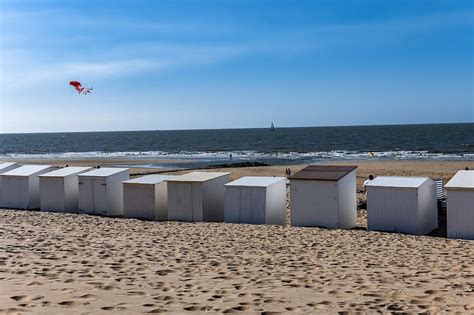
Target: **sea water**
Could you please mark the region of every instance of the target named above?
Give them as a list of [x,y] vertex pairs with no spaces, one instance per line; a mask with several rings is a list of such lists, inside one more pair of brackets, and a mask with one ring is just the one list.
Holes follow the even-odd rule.
[[[95,132],[15,134],[0,134],[0,160],[20,158],[65,159],[105,158],[146,159],[168,159],[188,161],[180,166],[210,165],[222,163],[252,161],[262,162],[270,164],[285,164],[308,163],[329,160],[386,159],[397,159],[474,160],[474,123],[460,124],[391,125],[383,126],[354,126],[295,128],[257,129],[175,130]],[[161,165],[147,165],[152,167]]]

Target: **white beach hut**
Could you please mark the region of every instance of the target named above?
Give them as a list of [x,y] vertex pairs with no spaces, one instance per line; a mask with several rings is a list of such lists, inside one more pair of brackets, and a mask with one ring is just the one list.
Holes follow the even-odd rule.
[[2,186],[0,199],[0,203],[2,207],[22,209],[37,209],[40,205],[39,180],[39,175],[49,172],[54,168],[48,165],[25,165],[11,170],[0,175],[2,183]]
[[168,219],[176,221],[200,222],[204,221],[209,222],[220,222],[224,221],[224,185],[230,181],[229,176],[232,173],[226,172],[193,172],[167,180],[168,186]]
[[104,167],[84,173],[78,175],[79,181],[79,213],[96,214],[108,216],[119,216],[123,215],[123,181],[129,180],[129,168],[106,168]]
[[165,175],[149,175],[129,180],[123,182],[123,187],[124,209],[123,213],[124,217],[142,219],[163,221],[168,220],[168,205],[167,201],[168,197],[166,180],[173,178],[177,176]]
[[[16,168],[20,167],[20,165],[15,162],[0,162],[0,174],[2,174]],[[2,183],[2,179],[0,176],[0,197],[1,195]]]
[[266,224],[285,225],[286,185],[286,178],[282,177],[261,177],[247,176],[226,184],[225,187],[225,222],[230,223]]
[[91,167],[66,167],[54,171],[39,175],[40,189],[40,209],[43,211],[67,212],[76,213],[78,210],[78,175],[85,172],[89,171]]
[[474,239],[474,170],[460,170],[455,175],[445,186],[447,193],[447,237],[450,238]]
[[322,227],[347,229],[355,227],[357,223],[356,186],[356,166],[318,165],[310,165],[290,177],[290,203],[291,225],[296,226],[317,226]]
[[372,230],[394,232],[399,232],[418,235],[423,234],[427,234],[438,227],[436,188],[435,182],[426,177],[395,177],[379,176],[367,184],[367,220],[368,230]]

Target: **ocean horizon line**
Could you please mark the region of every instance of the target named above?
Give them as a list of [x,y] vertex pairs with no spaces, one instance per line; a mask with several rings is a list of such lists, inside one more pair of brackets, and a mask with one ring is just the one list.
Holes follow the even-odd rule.
[[[195,131],[208,131],[231,130],[261,130],[270,129],[270,127],[237,127],[233,128],[201,128],[179,129],[143,129],[121,130],[99,130],[77,131],[52,131],[30,132],[0,132],[0,135],[17,135],[40,134],[62,134],[85,133],[107,133],[130,132],[162,132]],[[375,127],[398,126],[407,126],[452,125],[467,125],[474,124],[474,121],[470,122],[447,122],[425,123],[405,123],[383,124],[374,124],[364,125],[360,124],[352,125],[332,125],[310,126],[275,126],[275,129],[293,129],[316,128],[338,128],[369,127]]]

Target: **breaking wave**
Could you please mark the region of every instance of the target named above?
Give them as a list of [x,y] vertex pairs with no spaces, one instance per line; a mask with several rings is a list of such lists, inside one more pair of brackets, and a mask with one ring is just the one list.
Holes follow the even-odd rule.
[[436,153],[425,151],[394,151],[372,152],[362,152],[338,150],[332,151],[308,152],[305,153],[297,152],[267,152],[245,151],[191,152],[187,151],[175,152],[151,151],[109,152],[96,151],[86,152],[73,152],[32,154],[10,153],[0,155],[0,159],[89,159],[160,159],[193,160],[213,161],[214,160],[228,160],[232,154],[232,160],[262,160],[295,161],[346,160],[364,160],[368,159],[393,160],[474,160],[474,153]]

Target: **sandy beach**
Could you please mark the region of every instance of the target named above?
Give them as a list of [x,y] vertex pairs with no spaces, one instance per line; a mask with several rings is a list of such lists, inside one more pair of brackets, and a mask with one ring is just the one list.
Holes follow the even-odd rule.
[[[331,313],[344,311],[353,312],[474,312],[474,242],[427,236],[414,236],[392,233],[367,232],[364,228],[364,212],[359,213],[360,228],[348,231],[310,228],[204,223],[151,222],[127,219],[30,211],[0,210],[0,313],[73,313],[146,313],[198,311],[225,312],[242,311],[246,313],[276,312]],[[358,164],[358,185],[370,174],[386,175],[428,176],[447,180],[459,169],[474,168],[474,162],[438,161],[345,161],[337,164]],[[233,178],[249,175],[283,176],[286,166],[294,172],[305,165],[225,169],[233,172]],[[134,175],[157,171],[137,168],[132,170]],[[49,161],[50,164],[61,165],[65,161]],[[91,164],[114,165],[103,161]]]
[[474,172],[473,0],[255,1],[162,1],[142,0],[110,1],[76,1],[0,0],[0,314],[124,314],[185,313],[300,314],[474,314],[474,206],[472,176]]

